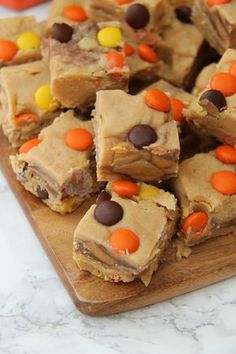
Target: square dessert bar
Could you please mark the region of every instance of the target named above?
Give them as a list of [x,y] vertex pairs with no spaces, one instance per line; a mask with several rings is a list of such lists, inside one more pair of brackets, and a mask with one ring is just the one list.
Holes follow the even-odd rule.
[[205,134],[211,136],[212,136],[221,141],[232,145],[236,145],[236,107],[235,103],[236,97],[236,50],[230,49],[225,52],[225,53],[217,65],[214,73],[209,80],[207,85],[197,98],[193,100],[192,104],[190,106],[186,111],[187,119]]
[[138,277],[146,286],[150,283],[153,273],[157,269],[164,251],[175,232],[178,218],[178,212],[175,197],[171,194],[155,187],[142,183],[135,184],[135,183],[123,180],[118,180],[108,187],[108,191],[101,192],[95,204],[91,206],[76,228],[74,236],[74,259],[80,270],[88,271],[94,275],[100,277],[105,281],[120,282],[130,282]]
[[93,106],[95,99],[97,90],[105,89],[128,89],[129,69],[126,63],[125,56],[123,51],[122,36],[118,23],[110,23],[96,24],[91,21],[86,21],[76,25],[70,26],[64,23],[56,23],[51,27],[52,38],[45,39],[43,45],[43,51],[45,59],[49,63],[51,78],[51,85],[52,93],[59,102],[67,108],[84,107]]
[[50,92],[49,85],[50,78],[48,69],[42,61],[35,61],[35,62],[23,64],[19,66],[15,66],[5,67],[0,70],[0,99],[1,103],[0,110],[0,121],[4,133],[13,147],[19,146],[26,141],[36,136],[44,126],[52,122],[56,115],[56,111],[59,107],[58,103],[54,100]]
[[210,44],[214,48],[222,55],[228,48],[236,48],[236,0],[225,1],[218,5],[219,1],[213,1],[199,0],[194,2],[194,5],[192,11],[192,17],[193,21],[196,25],[201,31],[206,39]]
[[178,177],[174,181],[174,190],[179,200],[181,212],[181,227],[180,236],[188,246],[194,245],[209,238],[234,233],[236,234],[236,149],[228,145],[221,145],[214,152],[198,154],[191,158],[184,161],[180,164]]
[[53,210],[62,214],[72,212],[86,199],[99,189],[99,185],[96,181],[94,169],[93,148],[93,131],[91,121],[82,121],[74,115],[73,111],[68,111],[56,119],[51,126],[43,129],[38,138],[30,140],[21,146],[18,154],[10,157],[12,166],[17,178],[25,188],[44,202]]
[[169,49],[171,57],[171,61],[168,61],[162,65],[158,71],[159,77],[175,85],[188,88],[191,87],[193,81],[201,67],[203,55],[205,56],[207,52],[207,46],[204,42],[204,38],[198,29],[193,24],[180,21],[176,18],[172,20],[171,25],[165,28],[162,32],[162,40]]
[[41,59],[40,43],[42,38],[45,34],[44,23],[37,23],[35,18],[32,16],[19,16],[15,17],[7,18],[0,19],[0,67],[5,66],[24,63]]
[[97,176],[99,181],[107,181],[129,176],[134,179],[142,181],[155,181],[165,179],[176,175],[178,170],[179,148],[179,139],[176,121],[172,120],[170,99],[164,92],[154,89],[149,89],[133,97],[121,90],[101,91],[97,92],[93,123],[95,132],[96,157],[97,163]]
[[144,31],[158,31],[171,22],[170,7],[169,2],[165,0],[133,0],[129,1],[105,0],[90,0],[89,5],[89,14],[91,18],[96,21],[107,21],[116,20],[121,22],[121,27],[126,34],[137,39],[137,41]]

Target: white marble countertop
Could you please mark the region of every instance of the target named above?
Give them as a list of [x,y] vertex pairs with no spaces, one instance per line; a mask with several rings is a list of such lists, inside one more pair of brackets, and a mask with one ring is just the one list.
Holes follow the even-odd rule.
[[[153,353],[170,354],[236,354],[236,278],[231,279],[181,297],[156,305],[128,313],[104,318],[93,318],[83,315],[76,309],[40,245],[15,198],[9,188],[5,179],[0,172],[0,354],[93,354],[149,354]],[[41,20],[45,15],[48,4],[29,10],[28,13],[36,13]],[[14,13],[4,9],[0,5],[0,17],[8,16]]]

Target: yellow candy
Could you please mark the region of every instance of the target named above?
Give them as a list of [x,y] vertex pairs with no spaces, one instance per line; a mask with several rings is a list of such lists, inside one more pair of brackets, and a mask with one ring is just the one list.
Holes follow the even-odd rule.
[[42,86],[38,88],[38,89],[35,93],[35,100],[36,104],[39,108],[43,110],[52,112],[56,110],[59,106],[59,104],[52,95],[51,92],[49,85],[46,84]]
[[39,48],[41,42],[41,38],[35,33],[33,32],[23,32],[17,39],[17,44],[20,49],[24,50],[34,48]]
[[120,29],[116,27],[105,27],[98,32],[97,37],[99,44],[104,47],[114,48],[118,46],[119,46],[120,43],[122,38]]
[[159,189],[156,187],[142,183],[140,186],[139,198],[140,197],[142,199],[146,199],[153,198],[157,197],[159,193]]

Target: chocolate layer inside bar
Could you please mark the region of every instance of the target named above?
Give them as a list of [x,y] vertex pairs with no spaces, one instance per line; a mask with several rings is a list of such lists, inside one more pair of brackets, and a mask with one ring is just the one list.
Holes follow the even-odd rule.
[[28,163],[27,166],[22,164],[22,169],[18,173],[19,178],[22,182],[35,178],[42,181],[42,185],[46,188],[51,195],[56,198],[60,196],[61,201],[62,200],[68,197],[79,196],[82,198],[89,195],[93,192],[93,178],[95,179],[95,175],[92,177],[89,169],[80,170],[75,173],[66,181],[60,186],[48,175],[46,171],[44,171],[39,168],[35,166],[30,166]]

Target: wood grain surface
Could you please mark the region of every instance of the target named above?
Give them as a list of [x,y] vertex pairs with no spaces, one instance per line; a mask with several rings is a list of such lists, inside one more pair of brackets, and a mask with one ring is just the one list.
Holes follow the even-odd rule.
[[170,247],[166,252],[164,262],[154,276],[151,283],[147,289],[139,280],[128,284],[116,284],[105,282],[85,272],[80,272],[74,263],[72,257],[72,245],[74,229],[79,221],[93,201],[84,203],[77,211],[70,215],[62,216],[52,211],[35,197],[26,191],[17,181],[9,163],[9,155],[15,152],[10,147],[5,138],[0,131],[0,166],[9,184],[26,214],[45,250],[74,302],[80,311],[89,315],[106,315],[123,312],[160,302],[236,275],[236,237],[231,235],[210,240],[194,248],[193,252],[188,259],[177,262],[174,249]]

